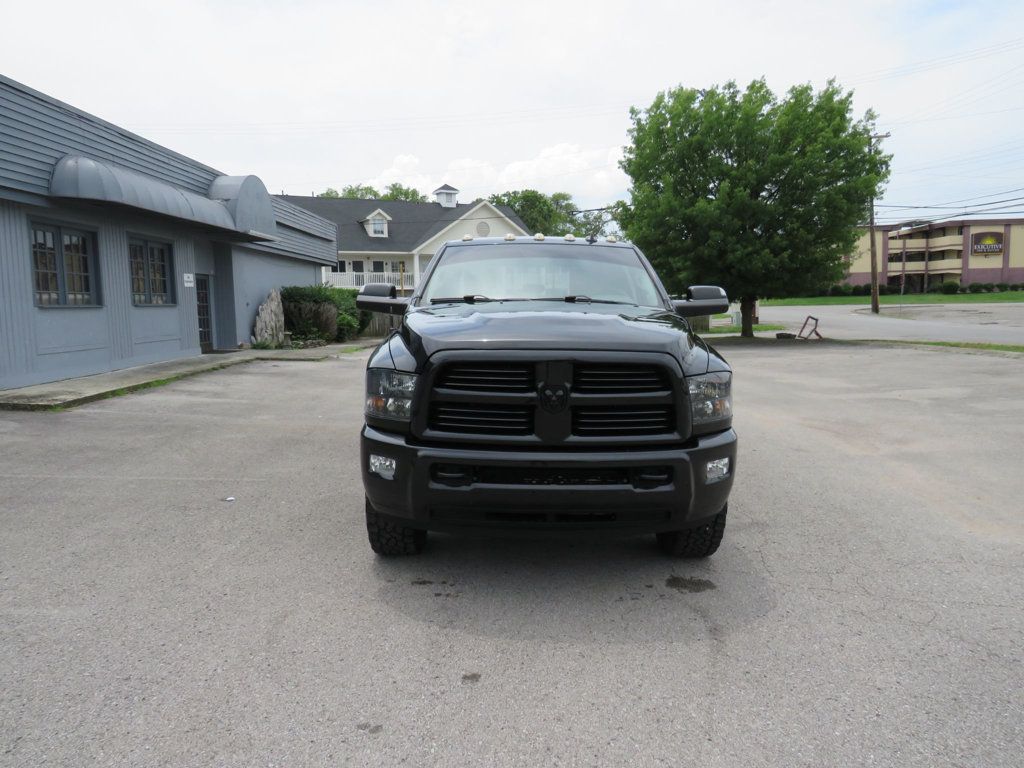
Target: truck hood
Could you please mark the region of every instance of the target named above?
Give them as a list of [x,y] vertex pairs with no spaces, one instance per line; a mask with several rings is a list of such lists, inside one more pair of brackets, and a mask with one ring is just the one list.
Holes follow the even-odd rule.
[[604,304],[568,304],[548,302],[494,302],[483,304],[462,304],[410,309],[404,319],[402,336],[409,350],[421,361],[442,350],[471,349],[546,349],[657,352],[671,354],[679,361],[686,357],[696,344],[684,320],[666,309]]

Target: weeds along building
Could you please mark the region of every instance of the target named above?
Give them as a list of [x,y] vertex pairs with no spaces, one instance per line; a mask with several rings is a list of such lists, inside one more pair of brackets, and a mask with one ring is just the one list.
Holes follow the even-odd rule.
[[[956,220],[930,223],[876,226],[875,234],[880,284],[899,290],[902,282],[905,292],[921,292],[937,282],[954,281],[966,286],[972,283],[1024,284],[1024,218],[996,219]],[[870,284],[870,242],[868,229],[864,228],[851,261],[846,282],[853,285]]]
[[336,224],[270,194],[257,176],[229,176],[0,75],[0,390],[237,347],[249,341],[256,311],[273,287],[319,283],[322,267],[337,264]]

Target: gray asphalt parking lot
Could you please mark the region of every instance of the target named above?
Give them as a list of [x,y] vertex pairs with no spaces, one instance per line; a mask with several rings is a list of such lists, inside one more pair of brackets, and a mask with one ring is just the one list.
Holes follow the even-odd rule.
[[1017,764],[1024,745],[1022,618],[1024,360],[1016,356],[906,347],[722,345],[736,372],[736,425],[742,442],[726,540],[716,557],[699,563],[664,559],[649,539],[566,539],[435,536],[423,557],[403,560],[376,560],[366,545],[357,459],[364,354],[320,363],[253,363],[59,413],[0,413],[0,765],[416,765],[1003,766]]
[[782,323],[796,332],[809,314],[820,319],[819,330],[828,339],[930,340],[1019,345],[1024,343],[1024,303],[972,303],[968,304],[882,304],[880,315],[872,315],[867,305],[762,306],[759,319],[764,323]]

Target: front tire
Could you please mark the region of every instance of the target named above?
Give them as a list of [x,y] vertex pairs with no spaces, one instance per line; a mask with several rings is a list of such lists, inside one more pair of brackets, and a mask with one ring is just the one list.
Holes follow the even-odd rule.
[[410,527],[383,517],[374,509],[367,498],[365,505],[368,538],[371,548],[376,554],[384,556],[402,556],[419,554],[424,549],[427,538],[426,530]]
[[710,556],[718,550],[724,535],[728,506],[726,504],[718,514],[702,525],[695,528],[658,533],[657,537],[658,545],[664,553],[672,557],[689,558],[705,558]]

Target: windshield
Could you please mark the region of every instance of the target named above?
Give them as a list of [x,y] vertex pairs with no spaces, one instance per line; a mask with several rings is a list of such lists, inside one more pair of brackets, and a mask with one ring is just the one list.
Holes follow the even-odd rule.
[[633,249],[593,245],[587,247],[555,244],[510,243],[450,248],[443,253],[423,292],[420,304],[473,296],[479,300],[524,299],[564,300],[568,296],[595,302],[608,301],[656,307],[663,306],[658,289]]

